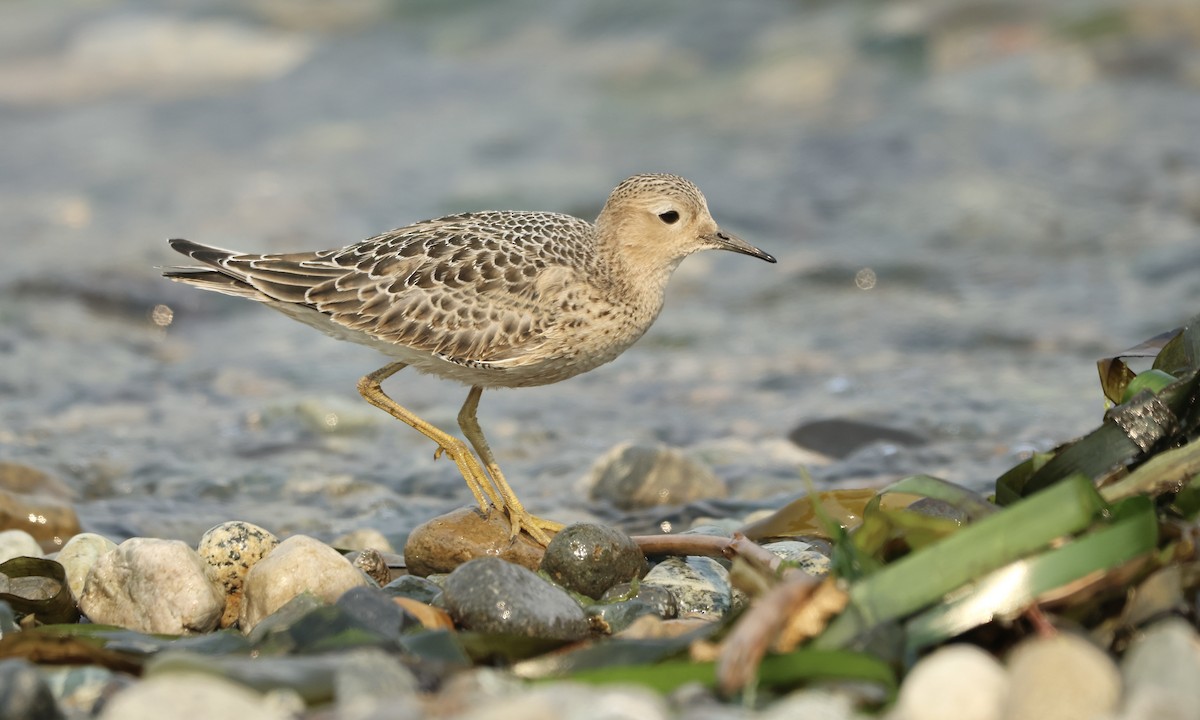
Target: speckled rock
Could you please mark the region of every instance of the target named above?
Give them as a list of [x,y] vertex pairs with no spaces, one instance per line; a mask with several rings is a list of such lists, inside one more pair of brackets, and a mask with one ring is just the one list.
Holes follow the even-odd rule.
[[997,720],[1001,717],[1010,685],[1004,668],[993,656],[975,646],[964,644],[952,644],[937,650],[920,660],[909,673],[902,684],[896,704],[889,720]]
[[79,609],[94,623],[109,624],[149,633],[180,634],[208,632],[217,626],[225,604],[224,595],[217,583],[210,578],[207,565],[197,553],[181,541],[146,538],[131,538],[98,559],[88,576],[79,601]]
[[582,608],[565,592],[524,567],[495,558],[479,558],[463,564],[447,577],[443,589],[443,604],[454,620],[465,628],[485,632],[563,640],[578,640],[588,634],[589,624]]
[[373,580],[381,587],[391,582],[392,578],[391,570],[386,560],[378,550],[371,548],[355,552],[348,556],[353,566]]
[[369,580],[336,550],[310,537],[297,535],[286,539],[250,569],[244,580],[244,596],[239,617],[239,625],[243,632],[249,632],[261,620],[301,593],[308,592],[329,603],[335,602],[350,588],[371,584]]
[[556,582],[573,591],[594,599],[599,598],[610,588],[618,583],[627,582],[644,573],[645,557],[639,546],[625,533],[606,525],[580,523],[565,528],[557,534],[546,548],[540,569]]
[[58,554],[56,559],[65,569],[68,584],[75,599],[81,597],[88,574],[99,558],[116,548],[116,543],[100,535],[92,533],[80,533],[69,540]]
[[34,664],[23,659],[0,660],[0,718],[27,720],[61,720],[63,715],[48,687]]
[[507,518],[495,510],[485,514],[474,507],[464,507],[425,522],[413,530],[405,545],[404,554],[409,573],[422,576],[438,573],[448,573],[469,560],[482,557],[497,557],[533,570],[539,567],[545,549],[523,533],[513,540]]
[[262,695],[234,681],[199,672],[172,672],[150,677],[119,693],[106,703],[98,720],[193,720],[197,718],[252,718],[256,720],[290,720],[291,714]]
[[39,558],[43,556],[43,552],[41,546],[33,536],[23,530],[10,530],[0,531],[0,563],[14,558],[26,556]]
[[1017,644],[1008,658],[1010,690],[1005,711],[1001,717],[1005,720],[1026,720],[1030,718],[1055,718],[1059,720],[1092,720],[1114,712],[1121,693],[1121,679],[1117,666],[1109,655],[1087,639],[1068,633],[1060,633],[1050,637],[1034,637]]
[[668,558],[657,565],[643,578],[642,584],[667,589],[676,598],[678,618],[702,618],[716,620],[728,613],[733,607],[733,596],[728,570],[712,558],[696,556]]
[[590,497],[595,500],[606,500],[622,510],[632,510],[654,506],[684,504],[698,499],[726,497],[727,487],[709,468],[678,451],[663,445],[651,446],[623,443],[613,448],[596,462],[591,471],[588,483]]
[[220,627],[229,627],[238,621],[243,598],[243,585],[247,574],[254,565],[273,550],[279,543],[278,538],[268,531],[252,523],[241,521],[229,521],[213,527],[204,533],[198,545],[198,551],[210,568],[214,578],[221,584],[225,593],[225,606],[220,622]]

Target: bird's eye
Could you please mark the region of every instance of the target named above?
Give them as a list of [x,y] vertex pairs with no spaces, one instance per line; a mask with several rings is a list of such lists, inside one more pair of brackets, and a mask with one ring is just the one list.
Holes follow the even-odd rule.
[[673,210],[671,210],[658,214],[658,216],[665,224],[674,224],[679,220],[680,216],[678,212]]

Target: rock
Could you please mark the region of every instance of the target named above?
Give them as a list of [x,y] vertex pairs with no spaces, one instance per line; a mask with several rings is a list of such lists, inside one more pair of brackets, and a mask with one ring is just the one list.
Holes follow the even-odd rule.
[[806,448],[834,458],[844,458],[865,446],[877,443],[906,446],[919,446],[929,442],[926,438],[910,431],[865,421],[843,418],[834,418],[807,422],[789,432],[788,438],[799,447]]
[[354,553],[350,558],[351,564],[377,583],[381,587],[391,582],[391,571],[386,560],[380,552],[371,548]]
[[420,718],[426,715],[419,699],[419,684],[412,671],[389,653],[376,649],[362,649],[347,654],[339,664],[334,676],[334,694],[338,718]]
[[409,572],[414,575],[423,576],[438,573],[448,573],[473,558],[496,557],[535,571],[539,566],[545,549],[523,533],[513,540],[510,535],[510,526],[504,514],[495,510],[485,513],[473,507],[465,507],[432,519],[415,528],[406,542],[404,554]]
[[443,604],[457,623],[465,628],[482,632],[534,637],[567,641],[580,639],[588,633],[589,625],[583,610],[569,595],[526,568],[497,558],[479,558],[463,564],[446,578],[443,591]]
[[604,593],[600,602],[616,602],[620,599],[635,599],[651,607],[656,615],[664,619],[677,618],[678,608],[674,594],[668,589],[640,582],[636,593],[631,594],[632,590],[632,583],[622,583],[614,586]]
[[[804,689],[790,694],[775,702],[758,716],[756,720],[796,720],[809,718],[823,720],[855,720],[859,717],[855,711],[853,700],[846,694],[817,689]],[[969,717],[964,715],[963,720]]]
[[397,578],[382,588],[384,592],[393,597],[404,597],[424,603],[431,603],[442,594],[441,587],[426,578],[412,575],[404,575]]
[[1034,637],[1021,642],[1011,652],[1008,659],[1010,690],[1005,711],[1001,716],[1007,720],[1025,720],[1029,718],[1054,718],[1062,720],[1092,720],[1114,712],[1121,693],[1121,678],[1116,665],[1109,655],[1087,639],[1068,633],[1060,633],[1050,637]]
[[643,578],[642,584],[666,589],[675,597],[679,618],[701,618],[715,620],[721,618],[733,608],[733,596],[728,570],[712,558],[697,556],[668,558],[657,565]]
[[267,698],[233,681],[198,672],[172,672],[152,676],[115,695],[104,707],[99,720],[192,720],[196,718],[252,718],[256,720],[289,720],[293,716]]
[[68,584],[74,598],[79,599],[82,595],[88,574],[99,558],[117,548],[116,543],[100,535],[93,533],[81,533],[72,537],[63,547],[56,559],[65,569]]
[[645,566],[645,558],[641,549],[628,535],[610,526],[582,523],[569,526],[556,534],[547,547],[539,568],[556,582],[566,588],[594,599],[599,598],[612,586],[642,576]]
[[95,665],[62,665],[58,666],[42,665],[37,669],[67,718],[91,718],[96,716],[107,699],[137,681],[132,676]]
[[402,632],[411,627],[419,624],[417,620],[407,613],[386,594],[377,588],[366,586],[352,588],[344,593],[335,604],[353,618],[354,622],[375,634],[393,641],[398,641]]
[[459,717],[463,720],[507,720],[514,717],[529,720],[665,720],[671,716],[664,700],[656,693],[648,689],[632,687],[596,687],[569,681],[539,686],[496,698],[487,703],[478,705]]
[[50,690],[40,675],[37,666],[23,659],[0,660],[0,718],[8,718],[24,720],[61,720],[63,715]]
[[1195,718],[1200,701],[1200,641],[1194,628],[1183,619],[1173,618],[1156,623],[1133,641],[1122,662],[1122,672],[1125,682],[1125,711],[1122,717],[1138,720],[1142,719],[1169,720]]
[[937,650],[920,660],[911,670],[902,684],[892,716],[893,720],[997,720],[1001,718],[1009,686],[1008,678],[1002,665],[988,653],[970,644],[951,644]]
[[814,576],[822,576],[828,573],[831,562],[830,557],[811,544],[803,541],[789,540],[763,544],[763,548],[776,555],[786,562]]
[[361,550],[372,549],[386,553],[394,553],[395,551],[389,540],[378,530],[367,528],[344,534],[334,539],[330,544],[335,548],[343,550]]
[[606,500],[622,510],[632,510],[662,505],[678,505],[706,498],[721,498],[727,495],[726,485],[705,466],[676,450],[663,445],[651,446],[623,443],[613,448],[594,464],[588,481],[590,498],[594,500]]
[[146,538],[131,538],[98,559],[88,576],[79,601],[80,610],[94,623],[114,625],[147,633],[182,634],[207,632],[216,628],[225,604],[224,595],[217,583],[210,579],[207,565],[197,553],[181,541]]
[[334,603],[348,590],[354,587],[367,585],[370,581],[336,550],[308,536],[298,535],[286,539],[250,569],[244,580],[244,596],[239,616],[239,625],[243,632],[249,632],[260,620],[274,612],[300,593],[308,592],[328,603]]
[[40,558],[44,555],[40,545],[34,537],[24,530],[15,529],[0,531],[0,563],[18,557],[35,557]]
[[204,533],[199,542],[198,551],[210,568],[214,579],[223,587],[225,594],[225,605],[219,627],[230,627],[238,620],[243,599],[243,587],[246,576],[252,567],[276,547],[280,542],[272,533],[252,523],[241,521],[229,521],[213,527]]

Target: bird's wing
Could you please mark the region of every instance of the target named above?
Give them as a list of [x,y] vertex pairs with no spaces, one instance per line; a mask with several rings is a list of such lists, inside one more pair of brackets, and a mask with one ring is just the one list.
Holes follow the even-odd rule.
[[547,225],[561,224],[560,232],[590,232],[589,224],[571,217],[544,213],[472,213],[423,222],[393,231],[341,249],[306,253],[254,255],[236,253],[185,241],[171,241],[174,248],[208,267],[167,271],[167,276],[208,289],[268,302],[301,304],[327,315],[334,323],[383,341],[419,349],[457,363],[480,366],[512,367],[534,361],[555,318],[553,293],[571,274],[572,259],[543,240]]

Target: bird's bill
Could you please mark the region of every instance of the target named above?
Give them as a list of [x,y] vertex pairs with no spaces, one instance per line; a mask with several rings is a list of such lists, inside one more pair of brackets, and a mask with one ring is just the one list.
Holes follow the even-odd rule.
[[755,257],[774,264],[777,258],[752,245],[733,234],[722,231],[718,231],[707,237],[714,247],[718,249],[727,250]]

